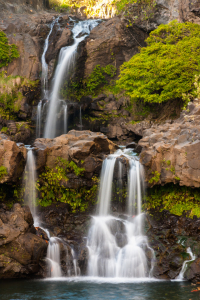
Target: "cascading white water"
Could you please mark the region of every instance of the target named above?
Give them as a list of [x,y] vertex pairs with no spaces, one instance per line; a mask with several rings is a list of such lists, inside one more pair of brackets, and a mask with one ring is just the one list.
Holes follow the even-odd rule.
[[83,41],[93,28],[98,25],[99,21],[97,20],[84,20],[86,21],[81,21],[77,23],[74,27],[72,31],[74,38],[74,43],[72,46],[68,46],[61,49],[58,60],[58,64],[55,73],[49,106],[45,127],[44,136],[46,138],[54,138],[56,135],[57,117],[59,102],[59,94],[63,83],[64,77],[67,81],[75,67],[77,48],[80,42]]
[[41,135],[41,128],[42,112],[42,101],[40,100],[37,107],[37,113],[36,128],[36,136],[38,139]]
[[[44,50],[41,58],[42,70],[41,80],[42,84],[42,97],[45,99],[49,98],[48,97],[48,65],[46,62],[45,56],[48,49],[50,35],[51,35],[53,28],[56,22],[58,21],[59,17],[53,21],[50,26],[50,30],[48,35],[45,41],[44,48]],[[40,100],[37,107],[37,111],[36,130],[36,136],[37,138],[41,137],[41,125],[43,113],[42,105],[44,101]]]
[[67,132],[67,105],[68,104],[64,105],[64,134],[68,133]]
[[36,220],[36,191],[35,187],[36,179],[36,168],[34,155],[32,149],[29,147],[27,147],[28,150],[27,155],[27,159],[25,168],[24,177],[23,179],[25,188],[24,195],[24,200],[25,202],[30,208],[34,221]]
[[43,96],[44,98],[48,98],[47,94],[46,94],[48,90],[48,64],[46,62],[46,58],[45,60],[46,53],[48,49],[49,41],[50,36],[54,27],[55,23],[57,23],[59,19],[59,17],[52,22],[50,26],[50,30],[48,35],[45,41],[44,48],[44,50],[41,58],[42,68],[42,78]]
[[[108,156],[104,161],[102,168],[100,184],[99,197],[98,216],[93,217],[91,226],[88,234],[87,245],[89,250],[88,271],[88,276],[117,277],[134,277],[138,278],[151,276],[152,266],[152,262],[148,263],[145,252],[145,250],[151,250],[153,260],[153,251],[148,245],[147,237],[142,234],[142,222],[143,214],[141,214],[142,186],[143,176],[142,167],[136,157],[132,156],[130,150],[119,150],[114,154]],[[128,210],[128,214],[125,219],[109,215],[112,196],[112,189],[115,165],[116,161],[120,156],[124,156],[129,161]],[[122,170],[119,169],[118,173],[122,175]]]
[[176,281],[180,281],[184,280],[184,274],[187,268],[187,264],[190,262],[194,261],[196,258],[196,257],[192,252],[190,247],[187,248],[187,253],[190,255],[191,259],[189,260],[184,261],[182,268],[179,274],[175,280]]

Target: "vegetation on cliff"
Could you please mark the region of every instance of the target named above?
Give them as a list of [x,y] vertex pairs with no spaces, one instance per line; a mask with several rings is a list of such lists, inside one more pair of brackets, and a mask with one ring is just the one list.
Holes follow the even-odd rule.
[[93,186],[90,188],[84,187],[80,187],[76,189],[74,188],[67,188],[67,180],[68,182],[67,174],[72,173],[76,176],[83,176],[84,172],[84,168],[79,167],[72,161],[68,161],[59,157],[56,160],[56,167],[52,169],[48,167],[46,167],[44,172],[39,176],[39,180],[37,182],[37,187],[39,194],[38,204],[42,206],[48,206],[55,202],[63,202],[69,204],[73,212],[77,211],[84,211],[88,206],[89,202],[95,199],[97,187],[96,181],[97,179],[93,177]]
[[148,193],[145,199],[145,204],[144,202],[143,208],[148,211],[154,210],[158,211],[169,210],[173,214],[180,216],[185,212],[187,213],[188,217],[192,218],[195,214],[199,219],[200,215],[200,189],[196,188],[195,189],[188,187],[171,184],[168,184],[164,186],[156,186],[148,190]]
[[93,70],[91,74],[86,78],[84,80],[80,79],[76,81],[71,80],[70,85],[66,84],[62,91],[62,96],[68,98],[66,97],[74,98],[80,101],[81,97],[89,95],[96,97],[99,94],[103,88],[104,89],[108,86],[109,82],[116,74],[116,68],[112,65],[108,65],[104,67],[100,67],[100,65],[97,65]]
[[19,57],[19,53],[16,45],[8,43],[8,39],[6,35],[3,31],[0,30],[0,68],[4,67],[8,65],[8,63],[12,62],[13,60],[14,59]]
[[24,94],[27,89],[33,90],[37,87],[38,83],[38,81],[32,81],[26,78],[25,78],[18,76],[6,76],[5,72],[1,72],[3,73],[0,73],[0,115],[3,119],[10,120],[8,119],[16,120],[17,118],[17,113],[19,112]]
[[124,63],[121,67],[120,77],[116,84],[116,91],[124,90],[126,94],[130,97],[132,101],[152,103],[163,103],[171,100],[187,102],[183,95],[189,93],[193,96],[196,91],[195,84],[194,86],[195,77],[200,71],[200,37],[199,35],[200,25],[191,23],[178,23],[177,21],[173,21],[167,25],[160,25],[157,29],[150,33],[150,36],[146,39],[147,47],[141,48],[139,53],[133,56],[130,61]]

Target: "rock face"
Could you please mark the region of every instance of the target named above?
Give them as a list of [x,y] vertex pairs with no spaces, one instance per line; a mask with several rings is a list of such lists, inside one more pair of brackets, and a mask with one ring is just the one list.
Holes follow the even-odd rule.
[[32,216],[28,207],[21,208],[20,204],[15,204],[11,212],[2,205],[0,207],[0,278],[19,278],[30,277],[39,272],[41,267],[40,268],[40,263],[43,258],[45,258],[47,247],[47,243],[41,238],[35,235],[35,229],[33,226],[33,220]]
[[[0,29],[6,33],[10,43],[16,44],[20,53],[20,57],[9,63],[8,67],[2,68],[0,71],[6,70],[7,74],[15,76],[18,75],[32,80],[36,80],[40,78],[41,66],[41,58],[45,40],[50,30],[50,23],[60,15],[56,14],[53,14],[46,11],[39,12],[31,10],[29,15],[25,10],[25,14],[13,11],[11,15],[7,9],[8,3],[6,5],[6,9],[0,12],[0,17],[2,21],[0,25]],[[47,63],[54,58],[54,64],[61,47],[66,46],[72,42],[71,37],[70,24],[67,29],[65,28],[68,23],[68,16],[61,17],[55,25],[49,40],[50,51],[53,53],[47,55]],[[36,0],[38,1],[33,1],[37,7],[37,2],[43,3],[43,1]],[[22,9],[27,6],[20,5]]]
[[0,183],[13,183],[17,182],[22,175],[24,170],[26,159],[26,153],[27,151],[23,144],[22,145],[18,145],[14,142],[9,140],[10,139],[5,139],[5,135],[1,138],[0,136],[0,164],[1,168],[2,166],[6,168],[7,174],[4,175],[0,177]]
[[143,138],[139,141],[139,145],[143,148],[140,161],[145,166],[146,176],[146,180],[148,181],[157,174],[155,174],[156,171],[159,178],[151,183],[151,186],[158,184],[165,184],[171,182],[193,187],[200,187],[200,105],[189,104],[188,111],[183,111],[179,119],[173,122],[167,122],[162,125],[154,125],[149,129],[144,130],[143,134]]
[[81,167],[85,169],[84,175],[83,179],[73,177],[67,181],[67,188],[75,188],[79,186],[87,186],[92,184],[91,179],[94,174],[99,174],[101,167],[103,157],[107,154],[113,153],[118,147],[113,142],[109,141],[105,135],[101,133],[94,133],[90,131],[79,131],[71,130],[65,135],[52,139],[36,139],[34,146],[36,149],[36,155],[37,169],[41,171],[45,166],[52,168],[55,166],[56,160],[59,156],[60,157],[69,161],[73,161],[79,166],[81,163]]
[[[129,6],[129,18],[140,28],[148,32],[153,30],[161,24],[166,24],[173,20],[177,20],[181,22],[185,22],[187,21],[196,23],[200,24],[200,15],[199,13],[200,9],[200,5],[198,0],[193,1],[191,0],[186,1],[182,0],[156,0],[154,5],[153,1],[150,5],[149,3],[145,4],[136,3]],[[126,14],[122,17],[127,18]]]
[[190,247],[192,252],[196,256],[196,260],[190,264],[188,264],[188,268],[184,275],[187,279],[195,282],[199,281],[199,268],[198,264],[200,256],[199,236],[200,224],[200,220],[195,217],[192,220],[183,215],[181,217],[170,214],[168,211],[164,211],[161,213],[157,213],[153,211],[146,215],[146,233],[148,237],[149,241],[149,245],[154,249],[155,253],[156,262],[154,267],[153,274],[156,278],[169,279],[174,279],[177,277],[181,270],[184,260],[190,260],[191,258],[186,252],[187,248]]
[[86,58],[84,74],[85,77],[89,75],[97,65],[104,66],[111,64],[115,66],[119,71],[119,66],[125,61],[127,61],[135,54],[139,52],[137,47],[141,47],[145,46],[145,42],[144,42],[147,37],[146,33],[135,26],[128,28],[125,26],[128,24],[127,21],[122,20],[118,17],[103,22],[92,30],[89,37],[87,38],[85,48],[83,54]]

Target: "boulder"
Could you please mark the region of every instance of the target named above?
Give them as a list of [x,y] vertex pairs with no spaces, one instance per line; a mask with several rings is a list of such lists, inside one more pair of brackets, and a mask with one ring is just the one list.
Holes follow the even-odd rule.
[[33,219],[30,211],[28,207],[22,208],[20,204],[16,203],[10,212],[5,206],[1,205],[0,208],[0,279],[15,278],[20,278],[29,277],[36,273],[40,271],[40,261],[45,257],[47,248],[47,244],[42,238],[37,236],[34,234]]
[[4,137],[0,138],[0,167],[5,167],[6,169],[7,174],[2,175],[2,177],[0,174],[0,183],[14,183],[18,181],[22,176],[24,169],[26,161],[26,155],[27,151],[23,144],[21,144],[17,145],[14,141],[10,141],[9,139],[5,139]]
[[143,149],[141,154],[140,161],[145,166],[146,176],[146,181],[148,181],[155,176],[155,171],[159,177],[158,180],[154,180],[148,185],[152,186],[156,184],[165,184],[171,182],[192,187],[200,187],[200,105],[197,103],[196,105],[192,104],[189,105],[188,110],[183,111],[179,119],[178,119],[172,123],[168,122],[160,125],[154,124],[150,128],[143,131],[143,138],[139,141],[139,145]]
[[35,140],[34,145],[36,149],[36,155],[37,169],[42,170],[46,166],[51,168],[55,167],[56,161],[58,157],[71,161],[71,160],[85,169],[84,177],[80,178],[75,178],[73,174],[68,174],[69,179],[67,182],[67,187],[71,188],[77,186],[87,185],[87,178],[92,178],[93,174],[99,174],[101,167],[102,161],[105,155],[113,153],[119,147],[109,140],[104,134],[100,133],[95,133],[88,130],[86,131],[80,131],[72,130],[65,134],[53,139],[48,139],[40,138]]

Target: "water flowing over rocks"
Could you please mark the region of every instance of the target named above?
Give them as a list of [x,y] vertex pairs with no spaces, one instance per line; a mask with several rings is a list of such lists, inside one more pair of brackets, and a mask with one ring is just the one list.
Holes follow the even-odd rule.
[[143,138],[138,142],[142,149],[140,162],[145,166],[146,176],[146,180],[148,181],[153,177],[156,171],[160,174],[158,180],[151,183],[151,186],[158,184],[165,184],[171,182],[193,187],[200,187],[200,111],[200,105],[191,103],[188,107],[188,110],[182,112],[180,118],[173,122],[169,121],[162,125],[152,125],[151,128],[143,131]]
[[187,254],[186,248],[191,247],[192,252],[196,257],[195,261],[188,264],[184,277],[192,281],[197,282],[199,279],[199,268],[198,264],[200,255],[199,232],[200,228],[200,219],[195,217],[192,219],[186,217],[186,215],[178,216],[170,214],[167,210],[160,213],[156,213],[155,211],[151,211],[150,214],[146,214],[146,225],[147,235],[149,239],[149,245],[154,249],[156,258],[154,267],[153,271],[153,275],[157,278],[164,279],[175,279],[179,274],[181,270],[184,260],[188,260],[192,258]]
[[5,206],[6,205],[1,204],[0,209],[0,278],[27,278],[32,276],[39,272],[41,268],[40,264],[45,257],[46,252],[47,248],[47,244],[45,240],[35,234],[36,232],[33,226],[33,219],[29,209],[27,206],[21,207],[20,204],[14,204],[13,208],[10,212]]

